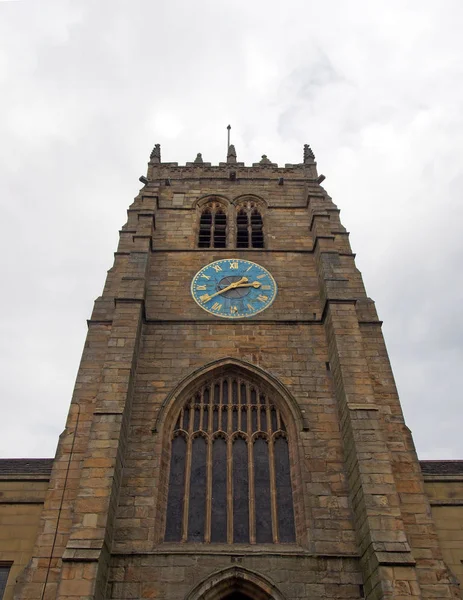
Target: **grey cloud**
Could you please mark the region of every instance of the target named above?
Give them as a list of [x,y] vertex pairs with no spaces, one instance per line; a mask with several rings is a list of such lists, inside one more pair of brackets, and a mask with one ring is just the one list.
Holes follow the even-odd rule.
[[406,416],[422,458],[461,457],[459,375],[461,360],[461,279],[463,170],[461,164],[463,87],[460,62],[462,6],[452,1],[445,12],[433,2],[390,3],[293,1],[289,3],[236,1],[233,6],[211,1],[130,2],[45,0],[43,2],[0,2],[0,195],[2,206],[2,306],[0,324],[2,422],[0,426],[0,456],[51,455],[64,424],[93,299],[99,295],[117,243],[117,236],[154,142],[161,142],[164,159],[185,163],[202,151],[204,159],[217,163],[225,157],[226,126],[230,121],[239,159],[251,163],[265,153],[281,164],[300,161],[303,142],[313,145],[321,171],[327,175],[326,188],[340,208],[369,294],[376,300]]

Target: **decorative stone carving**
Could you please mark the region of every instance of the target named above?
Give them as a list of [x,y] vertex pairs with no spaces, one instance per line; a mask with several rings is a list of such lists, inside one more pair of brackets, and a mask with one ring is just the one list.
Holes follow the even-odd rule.
[[153,162],[161,163],[161,153],[160,144],[155,144],[155,145],[150,155],[150,160]]
[[200,153],[198,153],[194,161],[194,164],[203,164],[202,154]]
[[237,161],[237,156],[236,151],[234,145],[230,145],[228,149],[227,158],[227,163],[236,163]]
[[270,165],[273,163],[268,159],[267,155],[263,154],[259,164],[266,164]]
[[308,163],[313,161],[315,160],[315,156],[310,146],[311,145],[305,144],[304,147],[304,155],[303,153],[304,159],[304,163]]

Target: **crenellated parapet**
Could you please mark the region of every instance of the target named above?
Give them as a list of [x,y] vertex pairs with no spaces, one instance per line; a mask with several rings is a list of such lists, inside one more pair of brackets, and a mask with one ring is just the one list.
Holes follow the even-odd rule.
[[201,178],[206,178],[218,180],[223,179],[235,181],[253,179],[269,179],[284,180],[279,184],[283,184],[285,179],[316,181],[318,177],[317,167],[313,153],[308,145],[304,146],[303,163],[287,163],[283,167],[272,161],[264,154],[259,162],[255,162],[248,166],[243,162],[238,162],[234,146],[229,147],[226,162],[221,162],[217,165],[204,161],[200,152],[193,162],[188,162],[184,165],[180,165],[176,162],[161,162],[161,152],[160,145],[156,144],[151,154],[147,172],[148,186],[153,182],[171,180],[187,180]]

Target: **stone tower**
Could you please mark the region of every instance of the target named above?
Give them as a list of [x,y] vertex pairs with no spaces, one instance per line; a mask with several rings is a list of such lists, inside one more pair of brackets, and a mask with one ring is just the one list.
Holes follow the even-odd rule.
[[266,157],[247,168],[230,145],[226,162],[213,166],[199,156],[185,166],[161,162],[160,146],[154,146],[143,187],[130,207],[114,262],[88,324],[88,334],[65,429],[60,438],[33,557],[16,588],[16,598],[31,599],[264,599],[457,598],[458,589],[443,561],[410,432],[405,425],[375,306],[367,295],[336,206],[321,185],[312,150],[305,145],[303,162],[279,167]]

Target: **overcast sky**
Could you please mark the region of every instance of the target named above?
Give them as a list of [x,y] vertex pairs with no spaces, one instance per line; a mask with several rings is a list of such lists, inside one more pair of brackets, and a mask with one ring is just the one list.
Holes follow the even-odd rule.
[[462,314],[463,204],[463,6],[460,1],[350,0],[255,1],[117,0],[0,0],[0,172],[2,284],[0,320],[1,385],[0,457],[52,456],[64,425],[94,299],[100,294],[129,204],[138,191],[153,144],[161,142],[163,161],[191,162],[199,151],[213,165],[225,159],[226,126],[230,122],[239,160],[249,164],[265,154],[280,164],[302,161],[302,144],[311,143],[327,189],[340,209],[370,297],[376,301],[406,417],[421,458],[463,458],[462,413],[463,331]]

